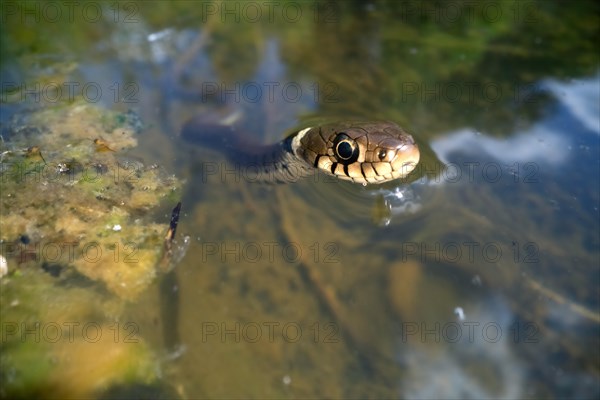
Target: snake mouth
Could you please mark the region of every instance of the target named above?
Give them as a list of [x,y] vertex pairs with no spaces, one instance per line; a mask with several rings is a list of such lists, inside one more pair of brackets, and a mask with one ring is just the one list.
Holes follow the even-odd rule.
[[406,176],[415,169],[420,159],[420,153],[417,145],[412,139],[410,143],[404,143],[397,148],[395,156],[392,160],[391,163],[394,178],[401,178]]
[[385,156],[372,161],[358,161],[345,166],[335,162],[327,158],[328,165],[320,165],[324,168],[330,168],[332,174],[343,180],[347,180],[365,185],[370,184],[381,184],[395,179],[404,178],[415,169],[420,159],[420,155],[418,147],[412,140],[409,142],[405,141],[401,144],[394,147],[380,146],[374,153],[381,154],[385,154]]

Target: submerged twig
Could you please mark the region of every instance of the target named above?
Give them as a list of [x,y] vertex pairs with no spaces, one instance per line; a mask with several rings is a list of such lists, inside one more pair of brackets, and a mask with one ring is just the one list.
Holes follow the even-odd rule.
[[[383,379],[386,383],[392,383],[394,379],[392,371],[384,368],[381,364],[382,361],[392,361],[360,337],[346,316],[345,308],[339,300],[333,288],[324,284],[319,273],[319,268],[315,266],[311,258],[301,252],[299,267],[318,297],[321,304],[336,322],[339,326],[340,330],[347,340],[349,347],[356,350],[361,361],[367,368],[370,373],[377,372],[379,377]],[[289,238],[290,242],[296,243],[300,243],[300,237],[294,229],[294,224],[290,223],[289,218],[287,213],[283,212],[281,214],[282,224],[281,225],[285,235]],[[284,203],[279,190],[275,192],[279,205]],[[388,367],[396,364],[386,363]]]
[[160,268],[163,272],[167,272],[171,270],[175,264],[173,261],[173,243],[179,219],[180,212],[181,208],[181,202],[179,202],[172,211],[170,225],[164,240],[164,252],[161,260],[159,264]]
[[566,306],[572,311],[580,316],[596,323],[600,323],[600,315],[597,313],[589,309],[566,298],[558,293],[527,277],[525,277],[526,283],[534,290],[540,293],[555,302]]

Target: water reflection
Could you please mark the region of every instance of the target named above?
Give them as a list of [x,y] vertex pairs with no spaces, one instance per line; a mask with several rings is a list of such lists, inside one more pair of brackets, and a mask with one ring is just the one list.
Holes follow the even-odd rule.
[[[526,382],[527,366],[514,352],[513,347],[516,340],[521,340],[518,336],[520,327],[513,325],[514,316],[501,299],[497,298],[479,302],[475,307],[471,306],[463,321],[458,320],[441,323],[403,324],[404,331],[398,345],[398,361],[407,366],[407,374],[401,378],[400,397],[410,399],[437,398],[464,398],[483,399],[500,398],[507,399],[524,398],[527,394]],[[423,342],[436,343],[446,342],[444,346],[423,346]]]
[[[547,85],[555,99],[560,102],[549,109],[551,115],[525,130],[514,133],[508,138],[495,138],[487,136],[483,133],[468,128],[457,132],[451,132],[432,141],[431,145],[438,157],[446,163],[450,163],[450,158],[461,154],[470,158],[477,157],[485,159],[490,157],[507,165],[518,163],[539,163],[544,168],[564,168],[565,161],[572,161],[573,153],[579,153],[577,142],[594,142],[584,138],[590,133],[600,133],[597,117],[600,100],[597,89],[600,82],[600,77],[595,77],[567,84],[560,84],[551,81]],[[575,163],[570,163],[571,167],[577,167]]]

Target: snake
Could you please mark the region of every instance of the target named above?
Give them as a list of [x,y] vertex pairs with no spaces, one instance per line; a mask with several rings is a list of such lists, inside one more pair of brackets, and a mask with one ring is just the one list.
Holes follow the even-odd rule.
[[206,125],[198,118],[193,118],[183,125],[181,136],[185,140],[206,145],[224,153],[227,159],[237,167],[246,168],[252,172],[253,181],[272,183],[290,183],[319,171],[346,181],[364,185],[371,184],[379,184],[405,177],[417,167],[420,156],[418,146],[411,135],[395,123],[388,121],[344,121],[306,127],[296,130],[281,141],[268,145],[254,144],[233,127],[228,125]]

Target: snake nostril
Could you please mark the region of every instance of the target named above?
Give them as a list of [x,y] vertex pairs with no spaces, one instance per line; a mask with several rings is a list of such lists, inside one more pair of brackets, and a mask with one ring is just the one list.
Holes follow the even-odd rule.
[[401,152],[404,152],[411,149],[414,145],[413,143],[405,143],[400,146],[399,146],[397,150]]

